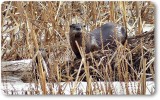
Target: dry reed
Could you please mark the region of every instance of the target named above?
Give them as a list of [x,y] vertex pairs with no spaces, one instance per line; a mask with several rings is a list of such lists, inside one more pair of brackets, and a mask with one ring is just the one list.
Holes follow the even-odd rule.
[[[75,55],[73,53],[69,44],[69,38],[68,33],[70,24],[80,22],[87,25],[89,27],[83,32],[88,32],[101,25],[107,22],[114,22],[123,25],[127,30],[128,36],[138,35],[143,33],[144,28],[145,24],[149,24],[154,26],[154,12],[155,8],[152,2],[146,1],[119,1],[111,2],[107,1],[95,2],[84,2],[54,1],[50,2],[12,1],[6,1],[1,4],[1,50],[2,54],[1,57],[2,61],[9,61],[23,59],[32,59],[35,55],[40,49],[40,48],[44,48],[46,52],[46,58],[43,58],[42,54],[38,53],[37,57],[38,61],[34,70],[36,70],[36,73],[33,73],[33,77],[32,82],[36,83],[35,87],[39,88],[38,87],[39,83],[42,91],[44,95],[49,94],[64,94],[64,89],[66,88],[61,88],[69,82],[76,82],[71,89],[71,94],[83,94],[79,89],[78,91],[79,82],[85,81],[87,82],[86,91],[85,93],[88,95],[99,94],[117,94],[113,86],[113,81],[125,82],[125,86],[120,87],[126,92],[127,95],[131,94],[128,87],[130,81],[139,81],[138,89],[136,94],[146,94],[146,83],[147,79],[154,81],[155,77],[154,61],[155,57],[154,52],[154,33],[139,39],[135,39],[128,41],[123,45],[117,42],[117,48],[115,51],[109,50],[108,51],[104,50],[97,51],[86,55],[84,51],[85,47],[79,47],[79,50],[82,56],[82,60],[74,62]],[[47,68],[49,76],[46,75],[46,71],[42,62],[42,59],[49,59],[45,61],[48,67]],[[105,84],[105,88],[98,84],[93,84],[93,82],[97,82],[99,81],[110,82]],[[52,83],[58,84],[58,92],[56,92],[51,88],[55,86]],[[39,90],[35,89],[33,93],[24,92],[27,95],[32,94],[39,94]],[[63,81],[65,83],[63,86],[59,83]],[[47,82],[50,83],[47,87]],[[46,88],[49,87],[49,90]]]

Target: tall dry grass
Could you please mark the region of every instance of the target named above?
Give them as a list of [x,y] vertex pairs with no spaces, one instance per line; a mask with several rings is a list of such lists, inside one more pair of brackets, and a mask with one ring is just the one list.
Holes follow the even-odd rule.
[[[146,88],[146,80],[155,80],[154,58],[155,60],[154,49],[154,34],[145,36],[145,37],[138,39],[128,40],[125,45],[123,45],[117,42],[117,48],[115,51],[111,50],[104,50],[96,51],[92,53],[85,55],[83,47],[79,47],[80,52],[82,56],[82,60],[74,62],[75,56],[72,51],[69,42],[69,38],[68,34],[69,30],[69,25],[73,23],[78,23],[80,22],[86,25],[89,28],[83,31],[88,32],[103,24],[107,22],[112,22],[120,24],[124,26],[127,30],[128,36],[138,35],[143,33],[143,31],[145,24],[149,24],[154,25],[154,12],[155,8],[152,2],[146,1],[137,2],[135,1],[125,1],[127,2],[119,1],[111,2],[107,1],[95,2],[80,2],[72,1],[74,2],[64,1],[40,2],[23,1],[25,2],[17,1],[6,1],[1,4],[1,50],[2,54],[1,57],[2,61],[7,61],[32,58],[37,55],[37,64],[34,65],[33,70],[33,78],[31,82],[41,85],[41,89],[44,93],[42,94],[64,94],[62,87],[59,83],[63,81],[67,83],[68,82],[76,81],[71,90],[71,94],[75,94],[78,86],[78,82],[87,81],[86,94],[91,95],[95,93],[94,91],[102,91],[97,93],[108,94],[113,94],[114,90],[112,86],[112,82],[115,81],[126,82],[124,89],[126,90],[126,94],[130,94],[128,87],[128,82],[135,81],[139,81],[139,91],[137,91],[137,94],[145,94]],[[105,88],[100,88],[92,87],[92,82],[104,81],[110,83],[105,84]],[[59,91],[56,93],[53,91],[52,87],[54,87],[52,83],[56,83],[59,84]],[[38,51],[42,48],[45,50],[45,59],[43,54]],[[43,58],[47,65],[47,69],[44,69]],[[50,89],[49,91],[46,90],[47,84],[48,81]],[[38,90],[35,90],[34,94],[39,94]]]

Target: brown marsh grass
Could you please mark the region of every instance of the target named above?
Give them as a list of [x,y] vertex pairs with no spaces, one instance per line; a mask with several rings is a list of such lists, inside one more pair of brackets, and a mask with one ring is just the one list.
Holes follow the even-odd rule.
[[[120,24],[124,26],[127,30],[128,37],[142,34],[146,24],[153,25],[154,27],[154,12],[155,8],[152,2],[146,1],[125,1],[127,2],[119,1],[110,2],[108,1],[93,2],[59,1],[46,2],[16,1],[6,1],[1,4],[1,57],[2,61],[10,61],[24,59],[32,59],[36,62],[36,59],[33,59],[36,56],[37,59],[37,64],[34,64],[32,77],[30,82],[35,83],[35,87],[37,87],[36,84],[40,84],[41,88],[42,94],[64,94],[64,90],[60,84],[62,81],[66,83],[74,81],[74,85],[71,88],[71,94],[75,94],[77,90],[79,95],[81,94],[78,88],[79,82],[85,81],[87,82],[86,91],[86,95],[101,94],[114,94],[114,90],[112,86],[112,82],[118,81],[119,82],[125,82],[125,87],[123,87],[127,95],[131,94],[128,87],[129,82],[136,81],[138,82],[138,90],[136,94],[146,94],[146,81],[154,81],[155,79],[154,58],[155,60],[154,49],[155,51],[154,42],[154,33],[147,35],[141,38],[136,38],[129,40],[123,45],[117,42],[117,48],[115,51],[111,50],[101,50],[90,53],[86,55],[83,47],[79,47],[80,52],[82,56],[82,60],[74,61],[75,56],[71,49],[69,42],[69,38],[68,34],[69,30],[69,25],[73,23],[81,23],[85,24],[89,28],[83,31],[87,32],[94,29],[99,26],[107,22],[112,22]],[[100,87],[97,83],[92,86],[92,82],[100,82],[98,81],[110,82],[105,84],[105,88]],[[53,91],[54,83],[59,84],[59,88],[58,92]],[[39,51],[42,47],[45,51],[45,59]],[[39,94],[39,90],[35,89],[33,93],[29,94]],[[47,64],[47,68],[48,69],[44,68],[43,60]],[[47,85],[49,88],[49,90],[46,89]],[[47,84],[49,82],[49,87]]]

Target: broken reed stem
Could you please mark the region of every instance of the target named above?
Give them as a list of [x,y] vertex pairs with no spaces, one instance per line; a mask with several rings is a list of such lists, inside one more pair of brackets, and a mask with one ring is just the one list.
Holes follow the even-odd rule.
[[142,25],[141,14],[141,10],[139,10],[140,6],[140,3],[138,2],[135,3],[136,7],[136,16],[138,20],[137,26],[138,28],[138,32],[137,30],[136,34],[140,34],[142,31]]
[[110,20],[113,22],[115,22],[115,11],[113,10],[115,10],[114,6],[114,2],[112,0],[109,4],[110,8]]
[[141,74],[141,94],[144,95],[146,94],[146,61],[147,61],[145,57],[143,60],[143,73],[139,73]]
[[96,7],[97,9],[96,3],[98,2],[92,2],[91,5],[91,10],[92,8],[91,12],[93,17],[93,22],[96,23],[97,15],[97,11]]
[[[47,94],[46,87],[46,79],[45,72],[43,70],[42,63],[42,59],[40,54],[39,52],[37,56],[38,60],[38,64],[37,68],[39,73],[40,78],[40,82],[43,93],[45,96]],[[37,53],[39,50],[39,46],[37,40],[37,36],[35,35],[34,26],[32,26],[31,34],[33,38],[33,41],[35,45],[36,51]]]
[[127,34],[127,15],[126,6],[127,6],[125,1],[119,1],[123,4],[120,5],[122,5],[122,9],[123,21],[124,27],[125,25],[126,32]]
[[90,81],[91,83],[89,71],[89,66],[87,62],[86,61],[85,53],[82,51],[82,61],[84,65],[84,69],[86,74],[87,86],[86,93],[87,91],[88,95],[91,95],[91,85]]

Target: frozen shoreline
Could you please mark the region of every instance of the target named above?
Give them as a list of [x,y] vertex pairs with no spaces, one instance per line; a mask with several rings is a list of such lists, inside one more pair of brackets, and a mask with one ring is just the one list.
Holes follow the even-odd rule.
[[[27,92],[27,95],[34,95],[36,89],[35,88],[35,84],[33,83],[27,83],[16,82],[12,83],[1,83],[1,89],[3,94],[8,95],[25,95]],[[107,92],[105,90],[107,89],[109,85],[111,86],[113,95],[126,95],[126,90],[127,90],[125,86],[126,83],[124,82],[106,82],[92,82],[92,90],[93,94],[98,95],[102,95]],[[63,91],[64,95],[70,95],[73,88],[75,86],[76,90],[75,89],[74,95],[78,95],[81,94],[85,95],[86,94],[87,82],[79,82],[77,83],[79,84],[75,85],[75,82],[61,82],[56,84],[57,83],[55,83],[51,85],[55,87],[52,87],[52,93],[56,95],[58,91],[60,88],[59,86],[61,86],[61,89]],[[138,87],[138,83],[140,82],[129,82],[127,86],[128,86],[129,94],[132,95],[137,95]],[[147,81],[146,84],[146,95],[150,95],[154,93],[155,91],[155,82],[151,81]],[[40,85],[38,85],[38,89],[40,93],[39,93],[41,96],[42,92],[40,88]],[[48,92],[49,89],[48,88],[50,84],[48,82],[46,86]],[[105,83],[106,85],[104,85]],[[106,87],[104,86],[108,86]]]

